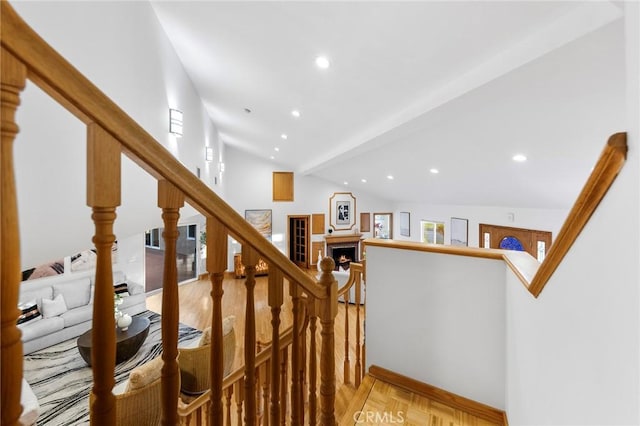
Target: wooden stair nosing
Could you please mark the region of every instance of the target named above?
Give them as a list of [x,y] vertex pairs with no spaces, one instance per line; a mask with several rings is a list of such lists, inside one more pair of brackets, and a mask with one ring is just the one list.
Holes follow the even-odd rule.
[[376,380],[368,374],[366,374],[363,379],[354,396],[346,410],[341,420],[340,425],[342,426],[353,425],[354,423],[353,415],[363,408],[370,394]]

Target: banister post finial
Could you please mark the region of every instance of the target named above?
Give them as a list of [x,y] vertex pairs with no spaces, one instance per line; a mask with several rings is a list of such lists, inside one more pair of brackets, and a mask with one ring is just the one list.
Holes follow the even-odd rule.
[[322,272],[322,274],[320,280],[321,282],[325,280],[322,279],[325,274],[332,274],[333,271],[335,267],[335,262],[333,258],[329,257],[325,257],[321,260],[320,264],[320,268]]

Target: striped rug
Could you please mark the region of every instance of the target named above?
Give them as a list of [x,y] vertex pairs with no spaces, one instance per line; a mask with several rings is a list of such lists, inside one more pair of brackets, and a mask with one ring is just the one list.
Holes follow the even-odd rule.
[[[40,407],[40,414],[37,425],[76,425],[89,424],[89,395],[92,385],[92,372],[81,357],[76,346],[77,337],[69,340],[24,356],[24,376],[38,399]],[[150,321],[149,335],[137,354],[131,359],[116,366],[115,371],[116,384],[123,382],[128,378],[130,370],[162,355],[160,314],[146,311],[138,315],[147,317]],[[179,329],[179,340],[181,346],[199,337],[201,332],[190,327],[180,324]]]

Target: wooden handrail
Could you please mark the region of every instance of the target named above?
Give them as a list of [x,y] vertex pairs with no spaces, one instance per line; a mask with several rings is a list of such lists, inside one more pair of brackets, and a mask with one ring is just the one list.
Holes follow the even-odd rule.
[[622,132],[613,134],[608,140],[595,166],[560,230],[556,239],[542,263],[539,262],[526,252],[517,252],[505,250],[463,247],[427,244],[407,241],[399,241],[376,239],[368,239],[364,241],[365,246],[375,246],[453,255],[476,257],[504,261],[534,297],[538,297],[554,272],[575,241],[617,176],[625,162],[627,150],[627,142],[626,133]]
[[298,268],[283,254],[213,191],[192,173],[187,170],[178,160],[73,66],[42,39],[15,11],[7,1],[0,1],[1,44],[27,67],[27,77],[86,124],[96,123],[122,144],[123,153],[158,180],[165,180],[182,190],[187,201],[205,216],[217,218],[235,238],[252,246],[267,263],[282,270],[286,277],[298,283],[308,293],[320,299],[327,298],[326,289],[318,285],[314,279]]

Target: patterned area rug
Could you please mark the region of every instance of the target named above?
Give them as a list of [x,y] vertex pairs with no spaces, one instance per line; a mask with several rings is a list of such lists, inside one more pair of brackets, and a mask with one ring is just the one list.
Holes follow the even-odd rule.
[[[92,385],[92,372],[79,354],[76,343],[77,337],[69,340],[24,356],[24,376],[36,395],[40,406],[40,414],[37,425],[74,425],[89,424],[89,395]],[[160,315],[149,311],[146,311],[136,316],[144,316],[150,319],[149,335],[135,357],[116,366],[115,371],[116,385],[127,380],[130,370],[161,355],[162,351]],[[201,335],[201,331],[179,324],[179,346],[183,346]]]

